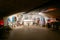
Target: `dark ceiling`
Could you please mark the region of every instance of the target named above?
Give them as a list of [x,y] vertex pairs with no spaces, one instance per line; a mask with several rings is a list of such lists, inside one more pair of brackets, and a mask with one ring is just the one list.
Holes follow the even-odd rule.
[[[45,8],[45,7],[49,7],[50,6],[59,8],[59,6],[57,5],[57,3],[59,4],[59,1],[58,0],[56,1],[55,0],[0,0],[0,17],[4,17],[4,16],[10,15],[10,14],[16,13],[16,12],[26,12],[37,8]],[[58,2],[56,3],[56,2]]]

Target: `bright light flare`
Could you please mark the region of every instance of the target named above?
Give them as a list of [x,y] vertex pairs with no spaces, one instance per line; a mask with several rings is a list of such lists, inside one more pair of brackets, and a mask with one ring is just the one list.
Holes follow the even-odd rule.
[[42,12],[40,12],[39,15],[44,16],[46,15]]

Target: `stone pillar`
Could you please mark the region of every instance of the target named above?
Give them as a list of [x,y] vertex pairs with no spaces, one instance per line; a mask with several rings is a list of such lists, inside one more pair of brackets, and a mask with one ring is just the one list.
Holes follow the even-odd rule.
[[4,22],[4,26],[7,26],[8,25],[7,21],[7,17],[5,17],[3,18]]

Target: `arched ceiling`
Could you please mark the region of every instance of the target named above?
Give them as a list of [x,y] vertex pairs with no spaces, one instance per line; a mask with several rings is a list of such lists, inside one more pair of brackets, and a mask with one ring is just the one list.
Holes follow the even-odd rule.
[[0,0],[0,16],[3,15],[1,16],[9,15],[9,12],[11,15],[11,12],[16,12],[17,10],[17,12],[21,11],[19,12],[23,11],[27,11],[34,8],[47,2],[51,0]]
[[[10,15],[17,12],[26,12],[35,8],[47,8],[47,7],[50,7],[50,6],[55,7],[59,9],[60,8],[60,6],[58,6],[60,2],[58,0],[0,0],[0,17],[4,17],[4,16]],[[58,12],[58,14],[57,14],[57,11],[54,12],[48,12],[48,14],[51,14],[51,15],[54,14],[53,16],[59,16],[60,11]],[[57,14],[57,15],[56,14]]]

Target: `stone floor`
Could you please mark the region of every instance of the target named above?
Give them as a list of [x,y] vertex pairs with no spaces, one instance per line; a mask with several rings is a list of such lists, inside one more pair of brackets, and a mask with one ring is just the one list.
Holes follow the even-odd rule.
[[35,26],[24,26],[24,27],[16,29],[14,29],[8,32],[9,31],[4,31],[6,32],[2,31],[0,33],[0,40],[60,40],[60,31],[59,30],[55,30],[55,31],[49,29],[45,27]]

